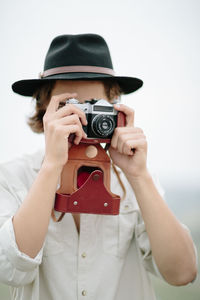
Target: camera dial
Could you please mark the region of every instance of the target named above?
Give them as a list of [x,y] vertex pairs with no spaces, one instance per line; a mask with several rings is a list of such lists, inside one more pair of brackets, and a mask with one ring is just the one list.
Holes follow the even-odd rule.
[[102,137],[106,137],[110,135],[114,130],[115,125],[114,122],[113,118],[108,115],[104,115],[100,114],[101,115],[96,115],[92,120],[91,126],[94,133],[98,136]]

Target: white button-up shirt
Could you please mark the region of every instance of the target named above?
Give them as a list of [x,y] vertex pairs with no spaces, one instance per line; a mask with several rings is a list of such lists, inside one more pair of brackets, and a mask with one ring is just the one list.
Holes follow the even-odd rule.
[[[28,155],[0,165],[0,281],[11,286],[12,299],[19,300],[79,300],[83,299],[98,300],[150,300],[155,299],[149,276],[148,271],[161,277],[152,256],[150,244],[134,193],[122,172],[119,172],[127,192],[126,199],[121,202],[119,215],[112,216],[108,215],[80,214],[80,234],[78,234],[72,214],[67,213],[61,222],[57,223],[51,220],[43,247],[34,259],[19,251],[16,244],[12,221],[12,217],[20,206],[27,194],[41,166],[43,155],[40,151],[32,155]],[[111,191],[121,196],[123,192],[114,172],[111,170]],[[161,194],[163,193],[162,188],[156,183]]]

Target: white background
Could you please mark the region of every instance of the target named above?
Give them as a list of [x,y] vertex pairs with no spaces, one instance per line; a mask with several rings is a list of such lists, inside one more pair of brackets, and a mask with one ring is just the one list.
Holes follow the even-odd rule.
[[0,93],[0,161],[6,161],[24,153],[29,153],[33,152],[43,145],[44,136],[32,133],[26,123],[26,118],[33,110],[32,99],[14,94],[11,89],[11,84],[18,80],[38,77],[38,73],[43,70],[43,62],[51,40],[56,36],[62,34],[95,33],[102,35],[106,39],[111,52],[114,68],[117,74],[141,78],[144,82],[144,86],[137,92],[123,98],[123,102],[135,109],[135,124],[143,129],[148,139],[148,161],[149,167],[158,174],[161,179],[162,183],[175,183],[179,185],[198,185],[200,177],[200,123],[199,119],[200,109],[200,80],[199,76],[200,64],[200,1],[196,0],[129,0],[120,1],[114,0],[89,1],[39,0],[30,1],[24,0],[2,0],[0,7],[0,56],[1,60],[0,71],[1,84]]

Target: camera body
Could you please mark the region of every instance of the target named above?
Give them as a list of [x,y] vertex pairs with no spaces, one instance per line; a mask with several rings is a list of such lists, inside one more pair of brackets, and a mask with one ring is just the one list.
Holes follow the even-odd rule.
[[83,139],[91,142],[104,143],[109,143],[116,127],[125,126],[125,115],[122,113],[115,110],[113,105],[108,102],[108,101],[103,99],[97,100],[92,99],[91,101],[87,100],[83,103],[81,103],[75,99],[70,99],[66,101],[66,104],[73,104],[84,112],[88,123],[86,127],[83,124],[83,129],[87,135],[87,139]]

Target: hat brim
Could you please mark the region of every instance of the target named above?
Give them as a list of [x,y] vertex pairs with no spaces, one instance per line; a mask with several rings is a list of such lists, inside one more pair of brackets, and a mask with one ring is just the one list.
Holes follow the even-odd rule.
[[132,77],[114,76],[107,75],[103,74],[91,73],[65,73],[61,74],[58,74],[39,79],[31,79],[21,80],[16,82],[12,84],[12,89],[14,92],[24,96],[33,96],[37,89],[43,85],[43,84],[52,80],[100,80],[109,79],[117,82],[119,85],[121,89],[124,94],[128,94],[133,92],[139,89],[143,85],[143,81],[137,78]]

